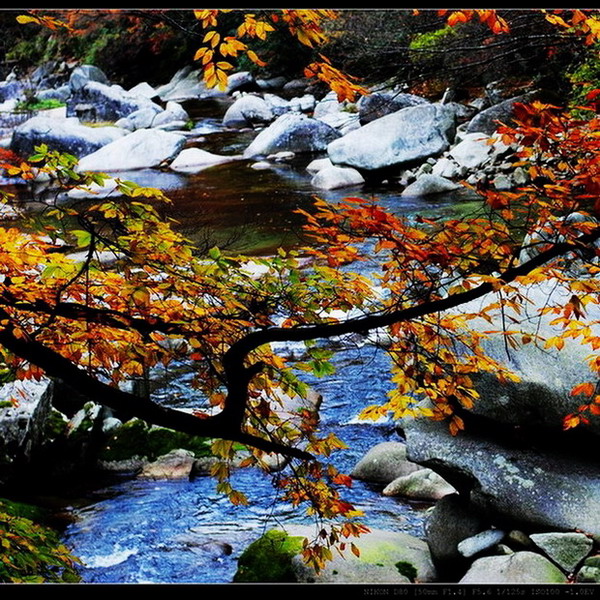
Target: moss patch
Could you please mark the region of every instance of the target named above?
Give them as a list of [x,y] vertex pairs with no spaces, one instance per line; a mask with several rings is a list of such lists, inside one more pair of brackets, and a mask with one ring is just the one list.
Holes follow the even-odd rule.
[[297,536],[290,536],[286,533],[278,530],[271,530],[250,545],[239,558],[238,569],[232,581],[240,583],[283,583],[296,581],[292,567],[292,558],[302,550],[303,537]]

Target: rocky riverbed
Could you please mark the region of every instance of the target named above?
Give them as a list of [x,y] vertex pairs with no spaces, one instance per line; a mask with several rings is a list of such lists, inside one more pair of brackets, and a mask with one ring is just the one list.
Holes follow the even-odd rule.
[[[59,99],[65,106],[25,117],[13,111],[25,93],[26,84],[14,79],[0,83],[0,109],[5,127],[2,147],[24,158],[40,143],[79,157],[79,169],[108,172],[115,177],[124,172],[134,181],[150,170],[189,178],[212,168],[245,167],[260,172],[303,161],[315,194],[336,191],[358,195],[376,185],[394,191],[399,203],[457,191],[463,182],[476,185],[486,182],[498,190],[516,189],[528,181],[527,170],[513,164],[515,149],[493,136],[498,122],[510,122],[513,103],[531,100],[541,92],[527,89],[501,95],[489,94],[462,104],[446,98],[436,103],[398,89],[379,89],[355,103],[338,102],[334,94],[316,91],[306,82],[262,81],[245,72],[234,75],[225,93],[205,88],[192,68],[182,70],[157,89],[143,82],[128,91],[110,81],[98,68],[84,64],[63,75],[62,85],[43,68],[31,75],[36,97]],[[401,440],[368,458],[378,470],[385,463],[386,473],[363,475],[364,463],[352,475],[385,486],[384,492],[436,504],[426,523],[423,544],[396,535],[397,559],[379,572],[377,558],[346,577],[339,565],[319,576],[299,566],[291,570],[299,581],[352,581],[357,572],[368,581],[460,581],[466,583],[531,583],[600,582],[598,547],[600,536],[597,465],[593,453],[599,432],[597,419],[584,429],[566,434],[561,429],[561,417],[573,409],[569,383],[586,372],[585,357],[575,342],[559,355],[533,350],[508,363],[522,376],[520,384],[491,385],[482,377],[478,407],[469,417],[473,428],[454,438],[438,423],[407,420],[401,424]],[[12,403],[1,408],[5,459],[4,480],[9,482],[17,471],[31,467],[49,440],[39,435],[51,411],[43,392],[25,415]],[[53,409],[67,415],[64,430],[53,428],[57,440],[67,431],[78,431],[88,457],[95,453],[92,434],[106,437],[124,425],[96,407],[64,406],[58,398]],[[220,103],[222,115],[198,128],[193,111],[205,102]],[[245,146],[215,148],[209,137],[215,133],[221,136],[232,132],[249,135]],[[197,458],[180,452],[175,472],[187,479]],[[97,198],[115,193],[110,181],[105,187],[76,191]],[[389,543],[390,533],[381,533],[365,539],[365,546]],[[420,558],[407,558],[405,549],[417,545]],[[539,302],[547,302],[550,292],[540,289]],[[531,328],[550,327],[546,322],[532,322]],[[369,562],[370,551],[365,550],[362,564]],[[163,465],[152,473],[167,474]],[[553,286],[552,294],[561,294],[560,286]]]

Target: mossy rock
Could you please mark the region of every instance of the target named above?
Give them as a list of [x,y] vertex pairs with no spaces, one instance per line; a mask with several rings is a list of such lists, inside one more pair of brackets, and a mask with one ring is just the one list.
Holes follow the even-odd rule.
[[183,449],[191,451],[198,458],[210,455],[210,444],[207,439],[194,436],[164,428],[150,426],[142,420],[133,420],[116,429],[111,435],[100,454],[99,458],[103,461],[124,461],[136,457],[144,457],[152,461],[176,449]]
[[238,569],[234,577],[233,581],[237,583],[284,583],[297,581],[292,567],[292,558],[302,550],[303,536],[290,536],[285,532],[277,530],[270,530],[260,538],[248,546],[238,560]]

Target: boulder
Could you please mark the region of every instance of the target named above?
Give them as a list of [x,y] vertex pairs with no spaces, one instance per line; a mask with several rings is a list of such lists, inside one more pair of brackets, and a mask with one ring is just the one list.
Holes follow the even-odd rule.
[[420,176],[417,180],[408,186],[402,191],[401,196],[405,196],[410,197],[431,195],[453,191],[461,188],[461,186],[441,176],[430,174],[425,174]]
[[188,148],[183,150],[173,161],[169,167],[171,170],[182,173],[196,173],[215,165],[233,161],[240,159],[240,156],[231,156],[217,155],[198,148]]
[[510,125],[513,123],[513,107],[516,102],[528,102],[532,100],[534,96],[533,94],[526,94],[524,95],[508,99],[498,103],[484,110],[475,116],[469,123],[467,127],[467,132],[470,133],[476,132],[491,135],[495,132],[500,123]]
[[425,524],[426,539],[434,563],[439,571],[446,576],[452,577],[465,572],[468,566],[468,562],[458,549],[460,543],[486,529],[487,522],[476,510],[472,510],[467,501],[456,493],[445,497],[438,501]]
[[62,102],[66,102],[69,98],[71,93],[70,89],[68,85],[64,85],[54,89],[50,89],[42,90],[36,93],[36,98],[40,100],[56,100]]
[[228,76],[227,87],[227,93],[231,94],[236,91],[254,91],[259,89],[253,75],[247,71],[238,71],[240,72],[233,73]]
[[[361,553],[357,558],[347,547],[343,557],[335,554],[333,560],[328,562],[323,570],[317,574],[312,567],[307,567],[301,557],[296,554],[292,559],[292,565],[295,575],[295,580],[302,583],[338,583],[342,584],[357,583],[427,583],[436,581],[437,576],[427,545],[424,541],[406,533],[372,529],[370,533],[362,535],[352,541]],[[311,529],[304,527],[305,535],[310,539],[313,534]],[[303,531],[295,528],[294,532]]]
[[539,549],[565,572],[570,573],[574,572],[578,565],[582,563],[592,550],[593,544],[592,540],[582,533],[568,532],[549,532],[530,535],[530,538]]
[[363,184],[365,180],[357,170],[350,168],[345,168],[332,166],[321,170],[311,179],[311,185],[316,188],[328,190],[355,186]]
[[170,82],[156,89],[156,94],[162,101],[173,101],[182,102],[188,100],[195,100],[203,98],[215,97],[219,96],[224,97],[226,93],[215,88],[207,88],[202,79],[202,72],[199,70],[194,70],[190,67],[184,67],[175,74]]
[[489,160],[492,150],[492,146],[489,142],[489,136],[479,132],[475,132],[466,135],[461,142],[449,150],[449,154],[459,166],[463,166],[469,169],[476,169],[480,167]]
[[49,380],[43,379],[39,381],[31,380],[15,381],[3,384],[0,388],[0,481],[4,483],[13,476],[19,476],[18,470],[33,461],[46,439],[46,422],[52,406],[53,386]]
[[12,81],[6,81],[0,82],[0,102],[6,102],[4,101],[20,98],[24,93],[25,87],[23,83],[17,80]]
[[90,82],[97,82],[105,85],[109,85],[109,80],[101,69],[93,65],[81,65],[74,69],[69,79],[69,86],[72,93],[78,92]]
[[382,493],[386,496],[399,496],[409,498],[415,500],[438,500],[447,495],[456,493],[456,490],[435,472],[429,469],[421,469],[407,475],[397,478],[388,484],[384,489]]
[[50,148],[61,152],[66,152],[81,157],[95,152],[101,148],[124,137],[127,132],[123,129],[115,127],[87,127],[83,125],[75,118],[59,119],[43,116],[37,116],[30,119],[16,128],[13,134],[10,146],[11,150],[22,156],[28,156],[33,154],[35,146],[46,143]]
[[593,583],[597,584],[600,583],[600,556],[593,556],[586,559],[583,565],[578,572],[576,578],[576,583]]
[[312,567],[307,566],[300,555],[304,538],[313,539],[315,529],[304,526],[289,526],[287,532],[272,530],[248,546],[239,559],[237,572],[234,577],[234,583],[389,583],[406,584],[412,582],[430,582],[435,580],[436,575],[427,546],[423,541],[408,534],[374,529],[370,532],[352,540],[360,552],[360,558],[351,553],[348,542],[343,558],[336,553],[318,574]]
[[429,103],[426,99],[412,94],[395,92],[374,92],[374,93],[362,96],[358,102],[360,124],[364,125],[382,117],[398,111],[404,108]]
[[158,113],[151,122],[151,126],[155,128],[183,128],[189,120],[190,118],[188,114],[179,103],[172,101],[168,101],[164,111]]
[[194,453],[188,450],[180,449],[175,449],[155,461],[144,466],[138,477],[146,479],[189,479],[195,460]]
[[323,158],[321,159],[315,159],[307,165],[306,170],[313,175],[326,168],[333,167],[333,165],[328,158]]
[[439,155],[447,149],[454,134],[454,114],[442,105],[428,104],[406,108],[376,120],[331,142],[327,148],[328,156],[334,164],[354,167],[362,171],[374,171],[405,168],[412,164],[422,162],[430,157]]
[[418,465],[411,462],[407,459],[407,450],[405,444],[398,442],[383,442],[370,449],[367,453],[355,466],[350,473],[353,478],[378,483],[388,484],[399,477],[409,474],[422,468]]
[[74,91],[67,104],[67,116],[76,116],[80,106],[92,107],[85,110],[93,114],[93,121],[115,121],[141,109],[148,109],[153,110],[157,113],[161,112],[161,108],[143,95],[135,95],[125,91],[121,86],[115,85],[110,86],[99,82],[91,81],[82,87]]
[[161,114],[154,109],[146,107],[135,111],[126,117],[124,117],[116,121],[115,126],[123,128],[132,131],[142,129],[151,128],[156,117]]
[[156,167],[178,154],[185,142],[185,137],[174,133],[144,129],[136,131],[117,140],[95,152],[84,157],[79,164],[79,169],[83,171],[112,171],[131,170]]
[[558,568],[541,555],[530,552],[524,551],[508,555],[500,556],[483,557],[475,561],[469,570],[458,584],[555,584],[566,583],[566,577]]
[[541,452],[536,448],[493,441],[471,428],[457,436],[451,436],[446,423],[420,419],[407,419],[402,422],[407,441],[409,459],[435,470],[462,493],[468,494],[473,508],[507,522],[561,530],[577,529],[596,535],[600,535],[600,523],[597,517],[600,512],[600,482],[595,465],[590,461],[562,456],[559,450]]
[[129,90],[129,94],[140,96],[144,96],[150,99],[155,98],[157,95],[156,91],[151,85],[146,82],[141,82]]
[[327,115],[336,114],[342,111],[345,105],[346,104],[338,102],[337,92],[331,91],[322,99],[318,102],[316,104],[313,111],[313,118],[319,119]]
[[287,113],[278,118],[268,127],[260,132],[244,153],[244,157],[249,158],[262,155],[266,155],[281,151],[290,151],[299,153],[324,151],[331,141],[339,137],[339,133],[334,129],[321,121],[313,119],[301,114]]
[[316,118],[329,125],[340,132],[341,135],[345,135],[350,132],[360,128],[360,124],[357,115],[349,112],[339,112],[335,113],[327,113]]
[[241,97],[234,102],[227,110],[222,121],[224,126],[232,128],[241,128],[268,123],[274,119],[274,115],[268,103],[262,98],[258,96],[249,94]]
[[289,100],[284,99],[276,95],[268,93],[265,93],[263,97],[264,101],[266,102],[272,113],[274,117],[278,117],[287,112],[291,111]]

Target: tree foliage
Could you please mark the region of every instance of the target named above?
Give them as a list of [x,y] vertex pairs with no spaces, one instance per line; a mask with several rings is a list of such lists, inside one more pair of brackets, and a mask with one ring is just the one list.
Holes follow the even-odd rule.
[[[269,469],[268,455],[279,452],[289,460],[287,472],[275,479],[284,499],[322,518],[339,521],[303,547],[307,561],[318,568],[338,549],[358,550],[346,540],[365,531],[356,508],[342,497],[352,480],[322,460],[345,444],[330,433],[319,431],[316,413],[308,409],[292,415],[285,410],[285,396],[306,396],[307,388],[298,374],[306,370],[320,376],[331,373],[330,351],[315,342],[386,328],[394,388],[382,405],[366,407],[362,417],[421,415],[445,421],[454,435],[464,427],[461,410],[471,408],[479,397],[473,379],[482,372],[495,373],[501,381],[517,378],[485,350],[484,341],[500,335],[511,352],[528,343],[560,350],[571,337],[590,347],[589,364],[593,380],[580,382],[570,393],[582,399],[577,411],[564,417],[568,429],[600,413],[596,374],[600,372],[598,321],[586,317],[599,302],[598,258],[600,169],[597,107],[598,89],[589,93],[588,119],[580,119],[550,104],[517,105],[515,124],[497,130],[503,142],[519,144],[519,163],[529,171],[531,183],[511,193],[478,189],[482,202],[478,213],[450,220],[418,217],[417,222],[389,213],[372,201],[352,197],[336,206],[317,199],[313,211],[304,212],[313,246],[254,260],[212,249],[204,256],[169,223],[160,218],[156,206],[169,200],[160,191],[117,180],[116,185],[126,201],[47,202],[45,223],[39,231],[0,227],[0,342],[4,360],[21,378],[58,377],[92,400],[159,425],[213,439],[212,452],[221,459],[212,469],[220,490],[240,505],[249,500],[229,483],[232,462],[243,444],[242,465]],[[231,40],[218,32],[218,12],[207,10],[195,13],[206,32],[197,54],[208,84],[221,85],[232,64],[227,59],[252,52],[243,39],[268,36],[277,23],[247,13]],[[188,414],[126,391],[124,383],[154,368],[183,362],[194,369],[193,385],[207,397],[209,407]],[[30,159],[2,164],[9,174],[29,181],[43,172],[61,191],[104,184],[107,175],[79,172],[76,159],[41,145]],[[561,333],[548,339],[520,333],[519,318],[528,308],[528,290],[543,281],[555,281],[569,291],[567,302],[550,301],[538,309],[561,328]],[[322,42],[320,21],[331,16],[328,11],[284,11],[281,17],[289,31],[307,46]],[[306,356],[292,365],[276,352],[277,342],[304,342]],[[380,268],[376,279],[360,275],[347,265],[372,259]],[[470,14],[503,36],[504,22],[476,11]],[[576,23],[587,41],[597,31],[587,19]],[[328,73],[325,61],[312,69],[336,85],[335,71]],[[77,258],[60,250],[66,246],[84,253]],[[476,299],[485,300],[477,310],[464,310]],[[342,97],[354,88],[340,82]],[[482,320],[490,324],[486,331],[475,325]]]

